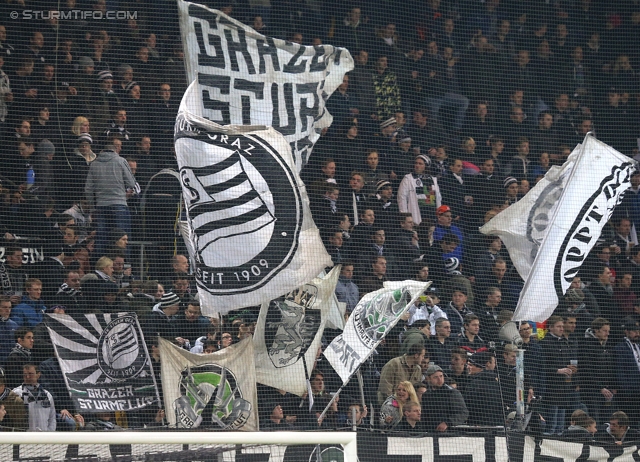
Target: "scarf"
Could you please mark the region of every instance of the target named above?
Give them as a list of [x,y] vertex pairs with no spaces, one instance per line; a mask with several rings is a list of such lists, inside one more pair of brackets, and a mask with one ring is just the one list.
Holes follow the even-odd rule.
[[10,276],[9,275],[4,264],[5,263],[0,263],[0,286],[3,294],[11,294],[12,292],[11,288],[12,288]]
[[630,341],[630,339],[625,337],[625,341],[632,352],[637,366],[640,371],[640,346],[636,343]]
[[58,290],[57,294],[61,294],[63,293],[71,297],[75,297],[76,295],[80,294],[80,290],[70,287],[67,283],[63,283]]
[[430,207],[435,207],[436,205],[435,183],[430,175],[426,175],[411,173],[414,179],[415,191],[418,200],[419,208]]

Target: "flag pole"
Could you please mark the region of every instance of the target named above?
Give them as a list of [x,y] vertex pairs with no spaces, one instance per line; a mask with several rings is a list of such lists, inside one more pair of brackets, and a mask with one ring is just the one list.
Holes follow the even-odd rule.
[[351,376],[344,384],[340,386],[340,387],[335,394],[334,393],[331,399],[321,414],[317,419],[319,424],[321,423],[329,409],[338,396],[344,388],[349,382],[351,378]]
[[366,401],[364,393],[364,384],[360,369],[359,367],[356,372],[358,380],[361,397],[362,404],[363,408],[363,412],[366,405]]

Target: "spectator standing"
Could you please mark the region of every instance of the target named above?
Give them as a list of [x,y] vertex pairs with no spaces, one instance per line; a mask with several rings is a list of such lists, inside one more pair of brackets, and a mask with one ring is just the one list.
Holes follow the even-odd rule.
[[118,151],[122,144],[118,136],[114,135],[109,138],[104,149],[90,166],[85,187],[85,193],[90,206],[95,207],[98,232],[96,246],[96,253],[102,256],[107,249],[109,233],[114,228],[119,228],[127,234],[131,234],[131,216],[127,204],[128,190],[136,190],[136,181],[126,160],[118,155]]

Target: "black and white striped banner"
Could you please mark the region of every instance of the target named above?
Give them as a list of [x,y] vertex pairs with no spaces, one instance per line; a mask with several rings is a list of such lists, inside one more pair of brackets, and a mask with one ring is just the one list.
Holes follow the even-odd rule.
[[57,354],[58,359],[68,390],[79,411],[83,413],[91,413],[117,411],[127,411],[143,408],[151,404],[159,404],[159,397],[157,387],[148,353],[136,315],[131,313],[114,313],[112,314],[92,314],[73,316],[62,314],[49,314],[46,320],[51,340]]

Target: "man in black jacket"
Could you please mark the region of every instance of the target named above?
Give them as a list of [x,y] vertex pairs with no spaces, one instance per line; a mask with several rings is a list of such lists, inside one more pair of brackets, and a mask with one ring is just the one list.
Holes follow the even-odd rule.
[[446,432],[449,428],[461,425],[468,419],[469,412],[461,394],[457,389],[445,384],[445,378],[442,369],[436,365],[432,365],[428,367],[426,374],[429,388],[423,396],[424,422],[427,431]]
[[469,412],[468,425],[499,426],[504,425],[505,419],[504,407],[500,388],[500,384],[495,370],[496,366],[496,360],[492,353],[486,351],[473,354],[468,361],[469,374],[473,377],[470,382],[466,387],[463,396]]

